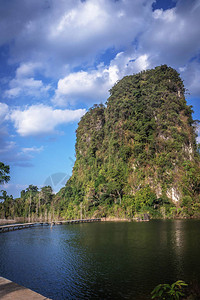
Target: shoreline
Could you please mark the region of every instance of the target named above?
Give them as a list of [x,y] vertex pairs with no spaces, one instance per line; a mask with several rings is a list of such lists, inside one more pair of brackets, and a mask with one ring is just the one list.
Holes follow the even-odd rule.
[[12,219],[0,219],[0,225],[5,225],[12,224],[16,223],[16,220]]
[[122,218],[112,217],[105,217],[101,218],[101,221],[107,222],[111,222],[109,221],[114,222],[130,222],[133,220],[131,219]]
[[[146,222],[152,220],[200,220],[200,218],[188,217],[190,218],[184,217],[166,218],[151,218],[148,220],[134,218],[128,219],[128,218],[110,217],[103,217],[101,218],[100,218],[102,222]],[[21,223],[28,223],[21,220],[13,219],[0,219],[0,225],[9,225]],[[50,221],[44,220],[46,221],[36,220],[32,221],[37,223],[44,222],[55,222],[52,220],[48,220]],[[58,222],[61,221],[61,222],[64,221],[62,217]]]

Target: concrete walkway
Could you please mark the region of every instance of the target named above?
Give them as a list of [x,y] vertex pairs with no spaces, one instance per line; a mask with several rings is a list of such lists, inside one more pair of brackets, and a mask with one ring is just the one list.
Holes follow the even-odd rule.
[[3,300],[51,300],[29,289],[19,285],[9,280],[2,277],[0,277],[0,299]]

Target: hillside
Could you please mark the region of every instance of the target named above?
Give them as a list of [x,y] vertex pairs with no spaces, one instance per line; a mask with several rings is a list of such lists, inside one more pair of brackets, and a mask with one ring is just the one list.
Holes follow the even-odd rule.
[[138,74],[124,77],[110,91],[110,96],[107,101],[106,105],[96,105],[87,112],[82,118],[77,129],[76,152],[76,160],[71,177],[64,188],[58,193],[57,199],[60,203],[63,213],[70,217],[82,214],[89,216],[95,215],[104,216],[131,217],[138,213],[148,212],[153,216],[161,217],[182,216],[191,216],[197,214],[200,207],[200,160],[196,142],[195,123],[192,117],[192,108],[186,104],[184,85],[177,72],[171,68],[164,65],[154,69],[142,72]]

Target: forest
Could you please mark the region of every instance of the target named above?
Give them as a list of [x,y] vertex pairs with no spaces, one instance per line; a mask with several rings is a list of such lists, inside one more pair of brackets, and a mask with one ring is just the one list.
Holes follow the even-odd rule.
[[[110,96],[105,104],[94,105],[80,120],[76,133],[76,159],[71,177],[57,194],[54,194],[50,186],[44,187],[40,190],[34,185],[29,185],[26,190],[22,191],[20,198],[14,199],[3,190],[0,205],[0,218],[11,218],[22,217],[27,219],[64,218],[71,219],[93,217],[104,217],[134,219],[147,213],[152,218],[188,218],[200,216],[200,148],[196,141],[196,129],[198,121],[193,119],[192,115],[193,111],[191,106],[187,105],[185,97],[185,89],[182,81],[177,71],[165,65],[125,77],[114,85],[110,91]],[[1,184],[10,179],[2,177],[9,174],[9,167],[2,163],[1,168],[7,167],[7,173],[1,172]]]

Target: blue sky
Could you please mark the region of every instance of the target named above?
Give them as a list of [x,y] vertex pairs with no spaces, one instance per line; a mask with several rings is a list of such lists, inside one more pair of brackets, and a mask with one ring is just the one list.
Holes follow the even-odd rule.
[[10,165],[11,171],[11,181],[3,187],[8,193],[18,197],[21,190],[26,188],[30,183],[41,187],[51,181],[56,192],[62,186],[71,173],[75,157],[75,130],[80,119],[91,106],[96,103],[104,103],[109,95],[109,90],[117,80],[126,75],[133,74],[145,69],[149,69],[162,64],[166,64],[176,69],[180,74],[189,93],[186,97],[188,104],[193,105],[195,120],[200,118],[200,0],[155,1],[151,0],[70,0],[66,1],[60,0],[0,0],[0,87],[1,91],[0,108],[0,161]]

